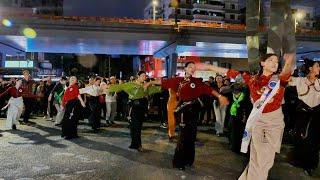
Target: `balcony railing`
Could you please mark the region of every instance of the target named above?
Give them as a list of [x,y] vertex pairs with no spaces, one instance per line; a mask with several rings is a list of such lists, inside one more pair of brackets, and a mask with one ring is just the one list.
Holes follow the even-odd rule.
[[220,16],[212,16],[199,14],[195,14],[194,13],[193,18],[197,20],[200,19],[214,21],[220,21],[224,19],[224,17]]
[[216,10],[223,10],[224,8],[224,6],[222,5],[218,5],[204,4],[194,3],[193,6],[194,10],[196,8],[201,9]]

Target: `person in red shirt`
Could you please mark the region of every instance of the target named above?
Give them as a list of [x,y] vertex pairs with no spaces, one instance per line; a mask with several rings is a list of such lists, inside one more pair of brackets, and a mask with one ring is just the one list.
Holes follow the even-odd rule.
[[1,109],[3,110],[8,108],[7,113],[6,128],[16,130],[16,125],[19,124],[19,121],[18,121],[22,113],[23,109],[23,100],[21,96],[22,89],[21,88],[22,80],[17,80],[15,84],[15,86],[10,87],[4,92],[0,94],[0,99],[5,96],[10,95],[10,98],[8,104],[4,107]]
[[77,108],[77,104],[80,102],[83,107],[85,107],[85,104],[81,97],[80,93],[79,92],[79,88],[77,84],[77,79],[75,76],[71,76],[69,80],[69,86],[66,90],[63,97],[61,105],[61,109],[65,109],[65,113],[62,122],[62,133],[61,137],[65,137],[63,138],[68,139],[78,138],[77,131],[78,117],[81,112],[82,111]]
[[[261,97],[265,97],[266,100],[273,90],[272,85],[273,78],[277,77],[276,81],[279,86],[272,98],[263,102],[264,108],[260,108],[261,114],[255,120],[252,125],[252,131],[250,131],[251,138],[250,149],[250,160],[248,165],[240,177],[239,180],[252,179],[267,179],[269,171],[273,165],[274,161],[275,153],[280,151],[281,144],[284,127],[283,115],[281,106],[284,95],[285,86],[287,85],[293,69],[295,60],[295,53],[287,54],[283,56],[285,63],[281,73],[278,73],[279,67],[279,57],[275,54],[268,54],[261,58],[260,64],[261,68],[259,73],[256,75],[251,75],[247,73],[242,74],[236,70],[223,68],[206,64],[199,64],[197,67],[204,70],[210,70],[221,74],[225,74],[230,78],[234,79],[240,77],[242,77],[244,81],[248,86],[250,90],[250,95],[253,102],[259,106],[262,101]],[[247,137],[247,131],[244,132],[244,137]],[[242,143],[246,140],[243,138]],[[250,117],[253,112],[250,113],[249,119]]]
[[227,105],[228,103],[227,98],[221,95],[216,91],[212,88],[204,83],[201,78],[196,78],[192,76],[196,72],[196,67],[194,62],[187,62],[185,65],[185,77],[177,77],[168,79],[164,79],[152,82],[150,84],[161,84],[162,88],[167,89],[171,89],[175,92],[177,92],[178,104],[175,110],[175,114],[176,120],[180,120],[180,132],[178,141],[172,163],[174,168],[179,168],[180,170],[184,170],[186,166],[192,166],[194,161],[195,153],[195,145],[197,130],[197,124],[200,110],[203,104],[199,97],[202,95],[207,95],[214,96],[220,101],[221,105]]
[[31,114],[34,107],[35,101],[35,99],[38,97],[32,93],[32,87],[35,83],[36,82],[32,80],[30,74],[28,70],[24,70],[23,73],[24,78],[22,80],[22,84],[21,88],[22,90],[21,95],[23,98],[25,109],[23,117],[23,123],[25,124],[29,124],[30,122],[29,123],[30,114]]

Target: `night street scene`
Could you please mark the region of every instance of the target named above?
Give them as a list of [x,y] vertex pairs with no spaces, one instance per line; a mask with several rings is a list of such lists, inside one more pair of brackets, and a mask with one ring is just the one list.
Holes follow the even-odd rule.
[[320,144],[320,0],[0,0],[0,180],[58,180],[62,179],[73,180],[208,180],[320,180],[319,156]]

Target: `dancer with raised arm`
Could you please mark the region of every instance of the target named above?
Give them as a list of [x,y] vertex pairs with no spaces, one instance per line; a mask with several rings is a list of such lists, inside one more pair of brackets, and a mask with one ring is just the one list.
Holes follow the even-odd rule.
[[203,105],[199,97],[202,95],[208,95],[216,97],[222,105],[227,105],[228,101],[226,97],[223,96],[216,91],[212,88],[204,83],[201,78],[192,77],[196,70],[195,62],[187,62],[184,67],[185,67],[185,77],[178,77],[159,80],[150,83],[161,84],[162,88],[167,89],[171,89],[175,92],[177,92],[178,104],[175,110],[175,114],[176,120],[180,121],[180,132],[178,141],[172,163],[174,168],[179,168],[180,170],[184,170],[186,166],[192,166],[194,161],[195,155],[195,145],[197,130],[197,124],[199,117],[200,109]]
[[261,179],[266,180],[270,169],[273,165],[276,151],[278,154],[280,151],[281,144],[284,127],[283,115],[281,106],[284,94],[285,87],[288,83],[295,60],[295,54],[285,54],[284,59],[285,63],[281,73],[278,73],[279,67],[279,57],[274,54],[268,54],[260,59],[260,72],[256,75],[252,75],[245,73],[242,74],[236,70],[223,68],[211,65],[201,64],[197,68],[214,71],[221,74],[225,74],[229,77],[234,79],[238,76],[242,76],[245,82],[248,86],[250,90],[250,95],[254,104],[246,125],[241,146],[241,152],[247,153],[249,144],[250,144],[250,160],[248,165],[240,177],[239,180],[259,180]]
[[130,128],[131,144],[129,147],[130,149],[134,149],[142,153],[145,150],[142,148],[141,137],[141,131],[143,123],[146,114],[148,109],[148,96],[161,92],[161,87],[155,86],[150,86],[150,83],[145,83],[146,79],[146,72],[140,70],[137,75],[137,81],[129,82],[121,84],[115,84],[110,86],[108,90],[109,93],[122,91],[126,92],[129,96],[129,103],[130,105],[129,116],[131,119]]

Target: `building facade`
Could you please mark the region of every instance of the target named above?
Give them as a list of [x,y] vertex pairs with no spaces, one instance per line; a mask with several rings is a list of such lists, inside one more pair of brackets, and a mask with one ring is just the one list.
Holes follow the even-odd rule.
[[[312,29],[316,28],[316,7],[314,7],[297,3],[293,4],[292,3],[291,7],[293,14],[293,18],[295,18],[296,22],[296,27],[299,28],[308,29]],[[270,0],[265,0],[263,4],[262,5],[262,10],[264,14],[263,16],[263,20],[264,24],[269,25],[270,19],[270,4],[271,6]]]
[[[194,22],[224,23],[226,22],[231,23],[240,23],[240,11],[239,0],[178,0],[178,6],[176,9],[171,6],[171,0],[158,0],[157,13],[157,17],[164,19],[174,19],[176,15],[178,19],[183,20],[191,20]],[[152,8],[153,10],[152,1],[145,9],[144,18],[148,19],[153,17]]]
[[23,11],[21,10],[27,11],[27,9],[32,10],[30,11],[34,14],[38,14],[53,15],[59,16],[63,15],[63,0],[3,0],[0,2],[0,6],[3,7],[9,8],[11,9],[10,11],[15,10],[13,11],[19,12]]
[[[244,6],[243,1],[235,0],[177,0],[178,4],[177,10],[171,6],[171,0],[157,0],[158,4],[156,8],[156,18],[166,19],[174,19],[176,15],[178,19],[183,20],[191,20],[194,22],[224,23],[230,23],[237,24],[244,23],[245,10],[241,10]],[[316,7],[312,7],[301,4],[296,3],[291,5],[293,13],[297,13],[302,14],[301,19],[297,18],[297,28],[313,29],[317,27],[317,19],[320,15],[320,13],[317,14]],[[263,14],[262,18],[264,24],[268,25],[270,20],[270,0],[263,0],[261,6],[261,10]],[[144,16],[146,19],[153,18],[153,7],[151,1],[150,4],[145,8],[145,12]]]

